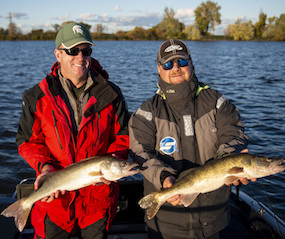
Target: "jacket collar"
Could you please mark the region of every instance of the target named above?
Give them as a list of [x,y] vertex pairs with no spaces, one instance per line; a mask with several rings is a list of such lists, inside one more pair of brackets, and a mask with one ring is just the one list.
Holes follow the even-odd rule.
[[[113,101],[118,97],[118,95],[108,82],[109,75],[102,67],[96,59],[92,58],[92,61],[90,71],[91,76],[93,80],[93,84],[90,90],[90,97],[96,98],[96,104],[91,105],[84,114],[93,114],[100,111]],[[61,94],[62,88],[60,81],[59,82],[58,70],[60,66],[58,62],[57,62],[52,66],[50,74],[46,78],[47,83],[50,91],[52,95],[57,96]]]
[[163,99],[168,101],[169,102],[174,102],[189,99],[194,99],[198,86],[198,80],[194,72],[193,72],[192,76],[191,76],[189,81],[180,83],[180,84],[173,85],[166,82],[159,77],[159,80],[158,85],[159,89],[156,93],[161,96]]

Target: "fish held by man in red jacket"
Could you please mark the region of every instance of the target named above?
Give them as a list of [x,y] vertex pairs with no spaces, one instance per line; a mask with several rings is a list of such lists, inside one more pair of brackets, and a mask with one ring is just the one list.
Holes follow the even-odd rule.
[[39,189],[33,192],[27,197],[21,199],[11,205],[2,211],[1,215],[8,217],[15,217],[15,223],[20,232],[23,230],[27,221],[31,209],[34,203],[39,200],[50,195],[58,190],[63,191],[72,191],[94,184],[101,182],[102,177],[109,181],[116,181],[124,177],[130,176],[138,173],[140,169],[134,169],[139,165],[136,163],[122,160],[109,156],[95,156],[71,165],[59,171],[51,173],[49,175],[43,182]]

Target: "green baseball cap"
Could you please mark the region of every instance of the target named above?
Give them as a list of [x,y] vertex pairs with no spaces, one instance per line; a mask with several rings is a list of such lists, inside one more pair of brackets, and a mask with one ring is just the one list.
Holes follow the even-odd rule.
[[57,49],[62,44],[64,48],[69,49],[75,47],[75,46],[83,43],[87,43],[95,46],[92,41],[91,35],[90,34],[88,30],[82,25],[75,22],[72,22],[65,25],[61,28],[57,34],[55,42]]

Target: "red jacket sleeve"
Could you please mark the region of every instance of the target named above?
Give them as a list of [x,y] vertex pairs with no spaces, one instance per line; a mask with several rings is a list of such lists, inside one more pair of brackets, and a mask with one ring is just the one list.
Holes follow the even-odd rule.
[[50,157],[51,155],[50,150],[45,146],[44,141],[44,136],[41,130],[41,124],[40,120],[36,115],[36,104],[39,97],[41,97],[41,91],[38,84],[31,89],[23,93],[22,114],[20,120],[17,134],[16,141],[18,148],[19,153],[37,173],[40,173],[43,166],[48,163],[55,166],[55,160]]
[[128,158],[129,150],[129,140],[128,127],[128,123],[130,116],[129,112],[128,112],[126,103],[122,94],[120,90],[117,86],[110,82],[109,81],[110,84],[113,88],[118,94],[118,95],[117,99],[113,102],[116,112],[115,117],[115,121],[113,127],[114,127],[113,131],[114,137],[108,149],[108,154],[115,154],[118,158],[122,159],[126,159]]

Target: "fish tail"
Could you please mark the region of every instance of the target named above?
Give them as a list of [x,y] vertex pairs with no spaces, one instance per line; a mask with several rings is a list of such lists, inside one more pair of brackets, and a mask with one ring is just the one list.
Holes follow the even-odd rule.
[[24,208],[22,204],[23,204],[24,199],[20,199],[6,208],[6,209],[2,211],[1,215],[2,215],[6,217],[14,217],[14,220],[17,227],[20,232],[23,230],[26,224],[28,217],[30,213],[31,207]]
[[155,192],[150,194],[142,198],[139,202],[140,207],[144,209],[146,209],[146,213],[147,217],[149,220],[153,218],[156,214],[160,208],[163,203],[159,203],[155,197],[156,193]]

